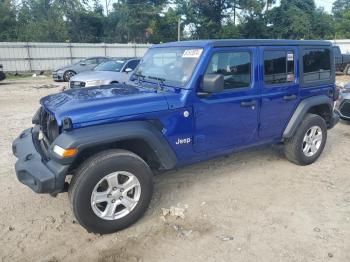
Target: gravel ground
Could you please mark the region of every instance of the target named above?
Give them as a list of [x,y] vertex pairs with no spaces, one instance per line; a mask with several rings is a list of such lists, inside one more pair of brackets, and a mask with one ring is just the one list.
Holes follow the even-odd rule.
[[[64,84],[54,83],[47,79],[9,80],[0,84],[0,200],[0,261],[184,261],[350,261],[350,124],[342,122],[330,131],[324,152],[317,162],[307,167],[297,166],[285,160],[281,146],[275,146],[243,152],[166,173],[155,177],[155,193],[149,209],[144,217],[132,227],[117,233],[103,236],[88,233],[77,224],[71,212],[66,194],[60,194],[57,198],[35,194],[28,188],[17,181],[13,167],[16,159],[11,154],[11,141],[23,130],[31,125],[31,118],[38,107],[40,97],[60,90]],[[178,211],[183,211],[184,218],[168,215],[162,216],[162,208],[179,207]],[[350,81],[347,77],[337,77],[341,82]]]

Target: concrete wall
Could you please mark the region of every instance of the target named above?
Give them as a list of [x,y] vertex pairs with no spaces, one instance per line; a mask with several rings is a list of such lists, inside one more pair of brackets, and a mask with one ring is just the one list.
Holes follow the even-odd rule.
[[45,70],[50,71],[90,56],[126,57],[142,57],[150,45],[144,44],[107,44],[101,43],[97,44],[81,43],[34,43],[12,42],[0,42],[0,64],[3,64],[4,71],[11,72],[38,71]]

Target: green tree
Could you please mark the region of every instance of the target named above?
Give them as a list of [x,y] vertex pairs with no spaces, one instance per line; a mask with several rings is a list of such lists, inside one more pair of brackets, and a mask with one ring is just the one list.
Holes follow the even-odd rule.
[[[151,23],[161,12],[165,4],[165,0],[148,0],[144,1],[134,0],[121,0],[114,4],[113,5],[113,10],[109,14],[107,24],[108,26],[107,33],[111,38],[118,39],[123,43],[128,42],[134,42],[138,43],[147,42],[151,28],[150,29]],[[115,37],[112,36],[112,33],[116,33]]]
[[0,0],[0,29],[1,27],[0,34],[0,41],[12,41],[17,38],[16,30],[17,24],[16,17],[16,13],[13,2],[10,0]]
[[271,30],[270,31],[271,36],[275,38],[298,39],[309,39],[312,35],[312,27],[313,15],[316,9],[315,4],[313,0],[281,0],[280,6],[273,8],[267,15],[267,20]]
[[[151,20],[149,29],[148,34],[149,32],[149,41],[152,43],[159,43],[164,42],[175,41],[177,40],[178,28],[178,20],[180,17],[178,11],[170,7],[168,10],[160,15],[157,15]],[[181,27],[182,27],[183,30],[183,24]]]
[[335,38],[340,39],[345,38],[343,39],[350,38],[350,27],[349,29],[350,21],[350,9],[345,9],[347,10],[342,11],[339,17],[338,16],[335,22]]
[[66,24],[64,20],[60,11],[59,6],[57,1],[43,0],[30,0],[26,1],[23,1],[22,5],[18,12],[18,20],[17,41],[28,41],[51,42],[61,42],[66,40],[68,36],[67,31]]
[[267,2],[263,0],[249,0],[247,1],[242,1],[241,5],[242,11],[242,15],[240,28],[241,34],[244,38],[269,38],[269,35],[267,31],[267,22],[265,16],[264,9],[267,3],[272,5],[273,1]]
[[335,0],[333,4],[332,11],[335,16],[342,15],[343,12],[349,9],[350,9],[350,0]]
[[335,25],[334,21],[333,16],[325,12],[323,8],[319,8],[314,11],[312,18],[312,33],[311,38],[316,39],[332,39],[334,36]]

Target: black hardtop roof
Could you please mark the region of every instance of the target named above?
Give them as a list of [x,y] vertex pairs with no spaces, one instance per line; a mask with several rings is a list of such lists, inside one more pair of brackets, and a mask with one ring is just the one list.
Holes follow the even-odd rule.
[[175,42],[171,42],[163,44],[155,45],[155,47],[163,47],[192,46],[203,47],[209,45],[215,47],[219,47],[242,46],[330,46],[334,45],[329,41],[319,40],[293,40],[271,39],[215,39],[211,40],[196,40]]

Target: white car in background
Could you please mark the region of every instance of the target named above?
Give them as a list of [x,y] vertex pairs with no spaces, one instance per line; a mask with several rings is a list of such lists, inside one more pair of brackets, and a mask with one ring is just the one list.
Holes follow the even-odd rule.
[[116,83],[123,83],[127,81],[130,77],[130,73],[136,68],[140,61],[140,58],[118,58],[114,59],[111,59],[104,62],[95,67],[93,71],[84,72],[76,75],[70,79],[70,88],[77,88],[97,86],[106,85]]

